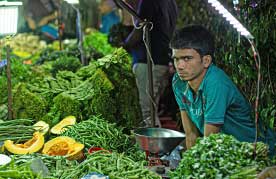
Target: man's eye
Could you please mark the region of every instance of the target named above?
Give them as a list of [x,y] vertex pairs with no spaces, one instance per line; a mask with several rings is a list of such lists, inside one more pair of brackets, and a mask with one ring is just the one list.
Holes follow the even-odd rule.
[[177,62],[180,60],[184,60],[182,61],[188,62],[192,60],[194,58],[191,56],[186,56],[184,57],[178,57],[180,58],[176,57],[173,57],[173,59],[176,63]]
[[187,56],[189,57],[184,57],[179,59],[182,60],[186,62],[190,61],[190,59],[191,61],[193,57]]

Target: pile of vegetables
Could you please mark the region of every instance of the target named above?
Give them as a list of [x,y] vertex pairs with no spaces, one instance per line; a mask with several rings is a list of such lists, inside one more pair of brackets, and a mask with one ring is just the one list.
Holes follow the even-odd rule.
[[140,151],[136,145],[134,145],[134,142],[131,137],[123,133],[123,128],[117,127],[116,124],[109,123],[103,118],[96,116],[94,116],[89,119],[81,122],[72,126],[69,126],[62,134],[62,135],[71,137],[83,144],[84,144],[86,148],[95,147],[100,147],[113,152],[114,151],[121,153],[125,152],[129,156],[138,161],[144,161],[145,157],[144,153]]
[[[118,126],[124,126],[128,131],[138,124],[141,119],[141,113],[136,85],[135,78],[131,70],[131,61],[129,56],[124,49],[116,49],[113,53],[95,61],[91,62],[89,66],[82,67],[75,73],[71,71],[58,71],[55,77],[46,76],[42,79],[36,80],[31,84],[18,84],[14,91],[14,118],[24,118],[28,117],[37,120],[41,120],[45,121],[51,125],[58,123],[60,119],[73,114],[79,120],[86,119],[93,115],[100,115],[105,119],[111,122],[116,122]],[[61,60],[56,62],[61,63]]]
[[31,92],[26,86],[27,85],[23,83],[19,83],[15,88],[14,90],[13,97],[13,118],[30,118],[36,121],[37,121],[41,120],[43,116],[47,113],[48,104],[41,94]]
[[[39,52],[44,48],[46,48],[46,44],[45,42],[40,40],[38,36],[27,33],[21,33],[11,38],[9,44],[13,51],[13,53],[22,58],[30,57],[30,56],[35,54],[35,53]],[[4,40],[6,39],[1,39]]]
[[11,140],[15,140],[19,142],[22,141],[27,140],[33,137],[33,133],[36,131],[34,127],[32,125],[34,121],[30,119],[14,119],[16,120],[0,121],[0,141]]
[[110,54],[114,52],[115,48],[112,47],[108,42],[108,38],[106,34],[101,33],[97,31],[94,31],[89,34],[90,35],[85,36],[84,41],[84,49],[85,51],[89,51],[89,49],[93,49],[93,50],[98,52],[104,55],[106,55]]
[[[31,67],[32,66],[23,64],[23,60],[18,58],[19,57],[11,56],[11,65],[12,83],[12,87],[13,87],[20,82],[32,82],[34,77],[37,74],[32,73]],[[0,92],[1,90],[0,97],[0,104],[4,104],[7,103],[7,83],[6,68],[0,68]]]
[[124,49],[120,48],[118,50],[114,51],[113,55],[108,55],[102,58],[97,61],[99,66],[107,75],[110,80],[114,86],[114,91],[117,92],[113,94],[113,98],[117,107],[115,115],[116,117],[116,123],[120,125],[130,129],[134,126],[138,126],[141,121],[142,117],[139,101],[138,91],[136,85],[135,77],[133,73],[132,73],[130,56],[128,55]]
[[43,177],[39,174],[34,173],[31,169],[31,162],[25,162],[21,164],[15,164],[15,160],[13,160],[10,164],[1,166],[0,169],[0,178],[3,179],[47,179]]
[[257,147],[257,159],[253,159],[253,152],[254,148],[251,143],[241,142],[237,141],[234,137],[228,135],[222,134],[214,134],[202,139],[197,141],[195,146],[194,146],[183,154],[182,159],[179,165],[176,170],[170,173],[171,179],[178,179],[182,178],[193,179],[206,178],[211,179],[228,178],[232,175],[233,179],[238,176],[242,178],[252,178],[256,177],[257,170],[260,170],[270,163],[267,157],[268,150],[267,146],[261,143],[258,143],[259,147]]
[[[146,164],[144,152],[140,151],[134,141],[134,137],[127,135],[141,120],[141,113],[135,79],[131,69],[131,58],[124,49],[114,49],[107,41],[107,36],[96,32],[94,32],[85,38],[84,48],[87,58],[93,59],[88,66],[81,66],[76,46],[71,46],[72,51],[67,49],[57,52],[54,47],[50,46],[42,52],[35,51],[36,57],[32,56],[31,64],[25,64],[25,59],[21,59],[17,56],[11,56],[12,63],[13,115],[14,120],[7,122],[7,89],[6,68],[0,69],[0,89],[4,89],[0,97],[0,132],[0,140],[4,147],[4,152],[13,158],[13,162],[4,167],[0,167],[0,178],[13,178],[9,174],[14,174],[14,178],[70,178],[73,170],[80,177],[92,172],[87,170],[91,167],[100,173],[109,174],[115,178],[125,178],[129,176],[136,178],[159,178],[157,175],[143,168]],[[89,161],[79,164],[75,161],[69,162],[78,158],[91,147],[102,147],[113,154],[96,153],[93,157],[106,159],[110,161],[101,160],[93,163]],[[38,161],[44,162],[48,169],[41,173],[34,169]],[[73,123],[61,121],[66,116],[75,116]],[[38,127],[42,127],[40,132],[36,131]],[[106,170],[100,167],[107,165]],[[47,131],[53,126],[51,133]],[[62,155],[53,157],[47,155]],[[32,125],[38,121],[37,126]],[[93,158],[89,154],[88,159]],[[41,152],[46,155],[37,154]],[[7,170],[12,172],[3,172]]]
[[[67,160],[65,157],[61,156],[50,156],[37,153],[33,153],[35,154],[21,155],[13,155],[12,157],[14,162],[14,166],[26,165],[32,163],[32,161],[40,161],[36,168],[32,169],[42,173],[43,175],[43,179],[55,179],[60,178],[61,174],[62,176],[68,168],[73,168],[77,166],[78,162],[74,160]],[[31,177],[27,178],[30,179]]]
[[161,177],[148,169],[145,169],[143,163],[134,161],[123,154],[121,154],[114,152],[110,153],[105,151],[97,151],[87,156],[87,159],[76,167],[68,170],[61,177],[61,179],[78,179],[82,177],[86,174],[93,172],[95,172],[109,176],[110,179],[131,179],[129,178],[136,179],[161,179]]

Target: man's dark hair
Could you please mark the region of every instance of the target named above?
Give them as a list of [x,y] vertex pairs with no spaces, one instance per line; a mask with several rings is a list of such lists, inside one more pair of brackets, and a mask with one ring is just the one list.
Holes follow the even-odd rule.
[[193,49],[197,51],[201,56],[207,55],[211,55],[213,58],[214,50],[214,38],[212,34],[204,27],[200,25],[191,25],[186,27],[185,27],[176,31],[171,41],[171,48],[174,49]]

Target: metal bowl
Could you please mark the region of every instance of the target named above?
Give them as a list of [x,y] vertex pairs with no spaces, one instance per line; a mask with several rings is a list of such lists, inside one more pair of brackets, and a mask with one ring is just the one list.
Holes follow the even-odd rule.
[[164,154],[169,153],[178,145],[185,139],[185,134],[180,132],[168,129],[162,128],[141,128],[134,130],[134,133],[136,141],[142,150],[152,153]]

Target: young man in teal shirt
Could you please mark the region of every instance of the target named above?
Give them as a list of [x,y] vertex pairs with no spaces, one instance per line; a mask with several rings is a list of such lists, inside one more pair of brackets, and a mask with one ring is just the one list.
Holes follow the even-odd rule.
[[[253,120],[251,117],[251,109],[249,104],[228,76],[219,68],[213,64],[214,44],[214,39],[208,30],[201,26],[193,25],[184,28],[176,32],[172,40],[171,45],[173,52],[174,64],[177,72],[173,79],[173,88],[176,100],[180,108],[183,127],[186,134],[186,144],[188,149],[192,147],[199,136],[208,136],[213,133],[221,132],[227,134],[232,135],[237,139],[241,141],[254,142],[255,138],[255,125]],[[262,139],[260,136],[259,140],[269,143],[272,151],[275,141],[275,134],[269,131],[269,136],[267,133],[262,136],[268,136]]]

